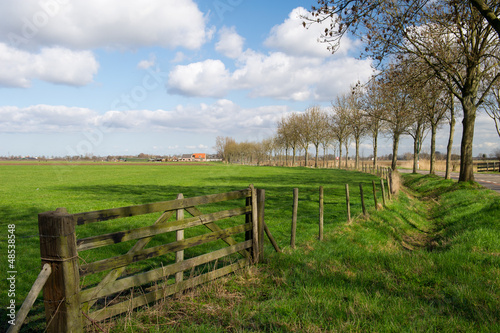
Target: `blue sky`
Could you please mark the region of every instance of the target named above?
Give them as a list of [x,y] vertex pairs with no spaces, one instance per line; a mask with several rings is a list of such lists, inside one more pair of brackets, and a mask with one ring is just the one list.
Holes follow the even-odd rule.
[[[359,80],[363,82],[372,74],[371,61],[358,59],[358,52],[362,45],[354,39],[344,39],[340,51],[334,55],[329,54],[325,45],[316,42],[323,27],[316,25],[307,30],[302,28],[300,16],[316,2],[312,1],[294,1],[216,0],[212,1],[134,0],[22,0],[4,0],[0,6],[0,155],[60,156],[71,155],[135,155],[141,153],[168,155],[196,152],[212,153],[216,136],[232,136],[238,141],[259,141],[274,134],[276,121],[284,114],[304,111],[307,107],[318,104],[327,108],[336,96],[349,90],[349,86]],[[500,146],[493,124],[484,114],[478,115],[473,154],[488,153]],[[438,136],[438,150],[445,151],[447,131],[444,127]],[[381,154],[390,153],[390,141],[382,138]],[[400,152],[411,151],[411,140],[402,140]],[[370,139],[362,144],[362,153],[367,157],[371,151]],[[458,127],[455,144],[458,150],[461,131]]]

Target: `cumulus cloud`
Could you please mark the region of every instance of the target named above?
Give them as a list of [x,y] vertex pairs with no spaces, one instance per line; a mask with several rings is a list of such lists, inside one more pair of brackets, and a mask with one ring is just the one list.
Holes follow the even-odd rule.
[[350,84],[358,80],[363,81],[368,79],[372,73],[371,60],[357,60],[352,58],[332,59],[325,59],[291,56],[281,52],[273,52],[268,54],[247,50],[238,59],[236,63],[237,68],[232,74],[220,60],[208,60],[183,66],[178,66],[170,73],[168,83],[168,92],[189,96],[215,97],[220,98],[232,90],[242,89],[249,90],[249,97],[267,97],[285,100],[303,101],[307,100],[328,101],[334,98],[338,94],[348,90]]
[[15,132],[26,133],[53,132],[73,131],[94,125],[97,113],[91,109],[58,105],[35,105],[23,108],[15,106],[1,106],[0,109],[0,132],[9,133]]
[[216,50],[234,60],[235,71],[230,72],[225,64],[219,60],[212,59],[177,67],[171,72],[167,86],[170,93],[191,96],[222,98],[232,90],[247,90],[249,96],[254,98],[266,97],[284,100],[303,101],[311,100],[320,102],[332,100],[337,94],[346,92],[352,82],[365,81],[372,75],[371,59],[361,60],[350,57],[346,53],[350,46],[350,41],[346,38],[344,51],[333,56],[326,50],[326,46],[316,41],[323,28],[319,25],[313,25],[309,30],[302,28],[302,20],[300,16],[308,12],[300,7],[293,10],[283,23],[272,28],[269,38],[264,43],[274,51],[265,53],[248,49],[243,52],[243,38],[237,34],[234,28],[223,28],[219,33],[220,39],[216,46]]
[[35,105],[23,108],[15,106],[0,106],[0,132],[9,133],[28,133],[81,132],[96,128],[106,132],[162,132],[166,130],[190,133],[206,133],[212,135],[231,135],[238,136],[243,134],[268,133],[272,132],[278,119],[285,113],[290,112],[289,107],[285,106],[266,106],[254,108],[244,108],[230,100],[220,99],[211,104],[202,103],[197,105],[181,105],[169,110],[128,110],[122,111],[110,110],[101,114],[88,108],[72,107],[61,105]]
[[179,94],[190,96],[217,97],[221,97],[225,95],[229,89],[230,77],[229,72],[222,61],[218,60],[209,59],[202,62],[198,62],[187,65],[178,65],[169,73],[168,85],[170,93]]
[[16,0],[3,0],[0,15],[0,35],[3,41],[17,47],[28,48],[36,48],[56,45],[68,48],[78,49],[101,48],[99,47],[126,49],[154,45],[168,48],[183,47],[190,49],[197,49],[208,40],[213,32],[206,28],[206,18],[193,0],[180,1],[170,0],[146,0],[142,1],[128,0],[108,0],[104,3],[99,0],[76,0],[72,1],[60,0],[24,0],[20,2]]
[[[330,22],[325,22],[325,24],[316,23],[309,26],[307,29],[303,27],[304,18],[309,16],[311,13],[301,6],[293,10],[284,22],[272,28],[268,37],[264,43],[267,47],[283,52],[289,55],[316,57],[330,57],[331,53],[327,49],[327,44],[319,42],[321,34],[324,33],[325,27]],[[340,49],[335,53],[341,55],[345,55],[356,43],[344,35]]]
[[97,73],[99,65],[91,51],[73,51],[60,47],[46,48],[42,48],[39,53],[32,53],[14,48],[0,42],[0,85],[8,87],[21,87],[25,88],[30,86],[33,79],[38,79],[49,82],[59,84],[64,84],[76,86],[82,86],[91,83],[95,74]]
[[237,33],[234,27],[229,28],[223,27],[219,32],[219,40],[215,46],[215,50],[230,58],[237,58],[243,53],[244,38]]

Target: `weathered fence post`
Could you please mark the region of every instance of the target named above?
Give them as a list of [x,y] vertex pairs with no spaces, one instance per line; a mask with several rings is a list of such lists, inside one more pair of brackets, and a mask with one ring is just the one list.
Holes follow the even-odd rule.
[[388,192],[388,197],[390,201],[392,198],[392,174],[390,170],[388,172],[387,182]]
[[263,189],[257,189],[257,206],[258,224],[258,228],[259,250],[259,261],[262,261],[264,258],[264,236],[265,214],[265,190]]
[[293,250],[295,247],[296,229],[297,221],[298,201],[298,188],[294,188],[293,191],[293,204],[292,217],[291,236],[290,245]]
[[38,219],[40,242],[40,249],[42,264],[47,263],[51,265],[52,273],[45,284],[43,291],[46,318],[47,324],[46,331],[50,333],[69,332],[83,332],[82,320],[82,316],[80,308],[80,281],[78,259],[78,254],[76,248],[76,239],[75,226],[76,224],[72,215],[67,213],[66,208],[59,208],[55,211],[40,213]]
[[[182,262],[184,259],[184,250],[181,250],[176,252],[176,263]],[[178,221],[184,219],[184,209],[182,208],[183,209],[178,209],[176,212],[176,220]],[[184,231],[183,229],[181,230],[177,230],[176,233],[176,241],[180,241],[184,240]],[[177,283],[183,281],[183,271],[181,271],[176,273],[175,278],[175,282]],[[182,193],[177,194],[177,199],[183,199],[184,197]]]
[[378,211],[378,206],[376,192],[376,187],[375,182],[376,181],[372,180],[373,190],[373,192],[374,200],[375,207]]
[[350,203],[349,190],[349,185],[347,184],[345,184],[346,195],[346,199],[347,213],[348,222],[351,222]]
[[380,180],[382,193],[383,203],[384,207],[386,205],[386,201],[385,190],[384,182],[382,178]]
[[363,187],[362,183],[359,184],[361,200],[363,215],[365,216],[367,215],[366,210],[364,199]]
[[319,189],[319,237],[318,237],[321,242],[323,239],[324,216],[324,191],[323,186],[320,186]]
[[253,185],[250,185],[251,192],[252,214],[251,212],[252,218],[252,237],[253,241],[252,252],[253,262],[258,264],[259,258],[259,246],[260,248],[259,242],[261,241],[259,238],[258,215],[257,192]]

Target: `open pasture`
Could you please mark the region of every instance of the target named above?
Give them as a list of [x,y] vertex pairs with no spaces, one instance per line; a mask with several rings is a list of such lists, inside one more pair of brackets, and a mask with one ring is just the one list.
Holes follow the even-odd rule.
[[[351,183],[351,210],[353,215],[361,213],[358,183],[365,182],[365,197],[372,198],[371,181],[376,178],[370,175],[336,170],[296,168],[260,167],[215,164],[140,164],[112,163],[108,164],[88,163],[81,164],[38,162],[0,165],[0,175],[2,183],[0,190],[0,219],[2,226],[2,251],[6,252],[7,224],[16,224],[16,268],[18,272],[16,284],[16,303],[20,305],[40,270],[40,259],[37,214],[63,207],[73,213],[176,199],[177,193],[184,193],[184,198],[243,189],[250,184],[266,190],[266,222],[281,248],[289,244],[292,209],[292,191],[294,187],[299,188],[299,207],[297,235],[297,244],[314,239],[318,231],[318,187],[325,186],[325,231],[346,220],[344,184]],[[153,224],[155,219],[142,217],[129,220],[123,229]],[[90,234],[94,225],[77,229],[79,239]],[[2,309],[6,307],[7,288],[1,288]],[[7,260],[1,260],[0,265],[3,272],[7,271]],[[121,248],[111,248],[118,254],[126,250],[127,243]],[[103,228],[111,227],[113,220],[103,224]],[[109,249],[105,248],[100,252],[109,257]],[[41,299],[35,305],[34,313],[41,306]],[[373,207],[373,200],[367,200],[368,207]],[[267,246],[265,251],[270,252],[271,248]]]

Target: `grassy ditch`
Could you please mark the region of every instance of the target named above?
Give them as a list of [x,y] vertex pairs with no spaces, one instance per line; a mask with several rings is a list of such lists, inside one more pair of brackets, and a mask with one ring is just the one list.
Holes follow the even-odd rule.
[[381,211],[370,210],[370,218],[358,218],[350,224],[340,223],[327,231],[324,242],[303,238],[295,251],[286,247],[283,254],[268,252],[265,263],[238,275],[230,276],[192,291],[174,299],[168,299],[143,311],[131,314],[119,320],[106,324],[105,328],[115,332],[155,331],[170,332],[242,332],[263,331],[276,332],[383,331],[500,332],[500,195],[473,184],[459,184],[432,176],[404,175],[405,186],[398,199],[391,202]]

